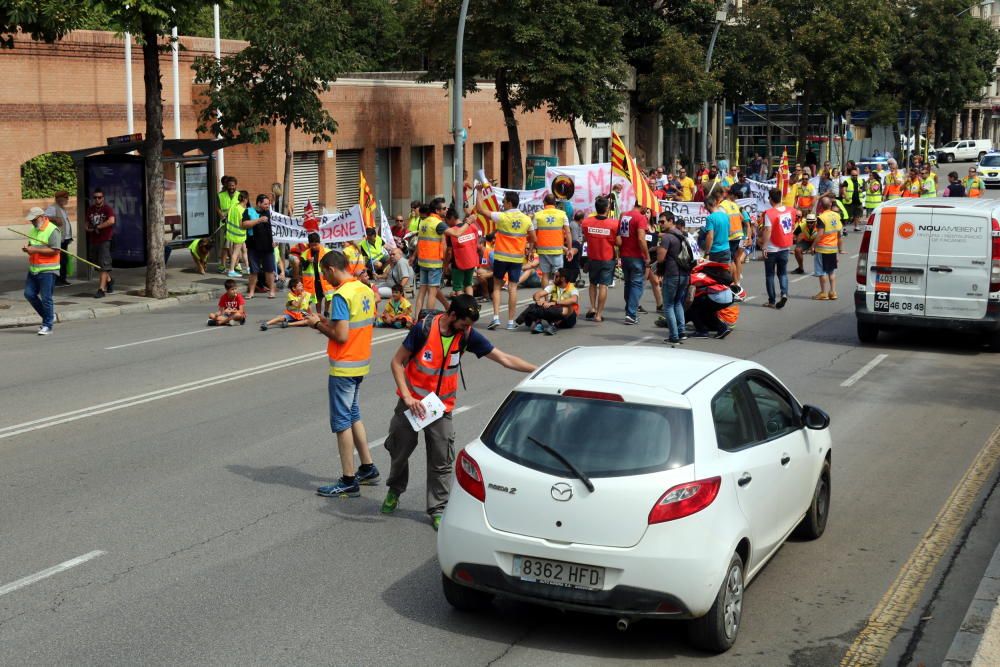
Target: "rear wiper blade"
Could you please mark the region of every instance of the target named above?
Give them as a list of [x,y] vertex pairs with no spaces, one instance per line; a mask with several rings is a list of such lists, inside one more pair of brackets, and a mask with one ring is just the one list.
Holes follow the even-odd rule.
[[583,482],[590,493],[594,492],[595,488],[589,477],[580,470],[560,453],[554,449],[531,436],[526,436],[529,440],[541,448],[559,461],[579,479]]

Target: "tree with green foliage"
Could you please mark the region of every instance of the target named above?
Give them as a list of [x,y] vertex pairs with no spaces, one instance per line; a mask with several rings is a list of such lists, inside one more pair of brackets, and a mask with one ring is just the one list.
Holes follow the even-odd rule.
[[[13,33],[25,33],[37,40],[56,41],[70,31],[81,27],[95,12],[105,17],[109,28],[118,33],[131,33],[142,48],[145,94],[146,130],[140,152],[145,160],[146,180],[147,263],[146,296],[165,299],[167,292],[164,253],[163,158],[163,122],[160,53],[168,49],[171,29],[176,25],[182,34],[198,22],[206,4],[197,0],[132,0],[128,3],[85,0],[67,3],[50,0],[0,0],[0,35],[6,35],[2,46],[13,47]],[[245,0],[244,4],[259,2],[273,2],[277,0]]]
[[[577,81],[599,95],[598,99],[613,103],[618,82],[624,75],[619,48],[621,33],[612,14],[595,0],[480,0],[470,6],[464,41],[464,91],[478,90],[478,79],[492,80],[507,130],[513,189],[523,187],[524,169],[517,114],[546,106],[556,118],[568,120],[571,115],[595,117],[594,101],[585,101],[575,90],[573,99],[559,100],[558,94]],[[426,80],[448,80],[454,76],[454,51],[459,3],[424,3],[414,20],[413,38],[420,41],[429,58]],[[605,67],[605,72],[586,72],[568,56],[571,51],[584,57],[588,67]],[[603,46],[607,55],[603,65],[597,55]]]
[[648,73],[639,76],[638,82],[642,100],[651,108],[659,111],[664,124],[676,127],[686,120],[686,116],[700,110],[704,101],[716,97],[722,89],[714,74],[704,72],[705,49],[695,38],[669,25],[664,30],[656,49],[651,69]]
[[367,71],[393,71],[418,70],[422,68],[422,55],[408,32],[408,24],[417,7],[417,0],[341,0],[348,25],[347,37],[352,49],[357,53],[360,67]]
[[300,0],[290,5],[266,8],[250,18],[259,28],[250,33],[250,44],[241,51],[217,61],[209,57],[199,58],[195,64],[197,80],[210,86],[205,94],[207,103],[199,113],[203,128],[224,137],[259,143],[270,140],[270,128],[283,126],[285,143],[284,188],[289,191],[293,162],[291,135],[293,128],[311,136],[315,143],[330,141],[337,128],[337,123],[323,106],[321,94],[330,90],[331,82],[357,62],[356,55],[342,46],[347,43],[348,26],[343,8],[332,0]]

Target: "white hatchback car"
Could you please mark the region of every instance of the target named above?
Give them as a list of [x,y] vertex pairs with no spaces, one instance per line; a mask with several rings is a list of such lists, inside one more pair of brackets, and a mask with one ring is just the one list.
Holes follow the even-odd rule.
[[514,389],[480,437],[458,453],[452,494],[437,538],[445,598],[459,610],[480,609],[498,595],[559,608],[614,616],[621,631],[640,618],[691,619],[691,639],[700,648],[721,653],[733,645],[740,627],[744,588],[793,531],[812,539],[824,533],[830,505],[831,441],[828,416],[818,408],[801,405],[775,376],[753,362],[718,355],[662,348],[622,346],[573,348],[552,359]]

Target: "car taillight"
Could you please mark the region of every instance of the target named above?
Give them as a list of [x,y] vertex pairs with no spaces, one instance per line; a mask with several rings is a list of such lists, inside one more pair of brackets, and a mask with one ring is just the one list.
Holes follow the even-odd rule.
[[664,493],[650,511],[648,521],[650,525],[669,521],[689,516],[700,511],[712,503],[717,496],[721,485],[721,477],[714,477],[674,486]]
[[481,502],[485,502],[485,486],[482,474],[476,461],[463,450],[458,455],[455,469],[456,473],[456,478],[461,488]]
[[991,256],[990,290],[991,294],[1000,290],[1000,222],[996,218],[992,219],[991,246],[992,251]]
[[858,257],[856,273],[856,278],[857,284],[862,285],[867,284],[868,265],[868,259],[870,244],[871,232],[874,222],[874,214],[869,218],[863,235]]

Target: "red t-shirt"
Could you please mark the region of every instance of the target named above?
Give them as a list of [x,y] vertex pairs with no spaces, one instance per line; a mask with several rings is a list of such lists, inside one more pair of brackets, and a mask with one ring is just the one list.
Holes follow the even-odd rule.
[[648,254],[643,254],[639,243],[640,235],[644,236],[649,227],[647,217],[637,210],[633,209],[623,214],[620,221],[619,234],[622,238],[620,250],[620,257],[628,258],[648,259]]
[[[94,227],[107,221],[108,219],[116,217],[114,210],[110,205],[106,204],[89,206],[87,210],[87,222]],[[114,233],[115,224],[96,231],[88,231],[88,235],[92,237],[92,243],[99,243],[111,240]]]
[[615,238],[618,234],[619,222],[615,218],[592,215],[584,220],[582,224],[584,238],[588,245],[588,259],[598,261],[608,261],[614,259]]
[[238,310],[244,307],[245,303],[246,303],[244,297],[238,293],[232,297],[225,291],[220,298],[218,304],[220,311],[231,310]]

